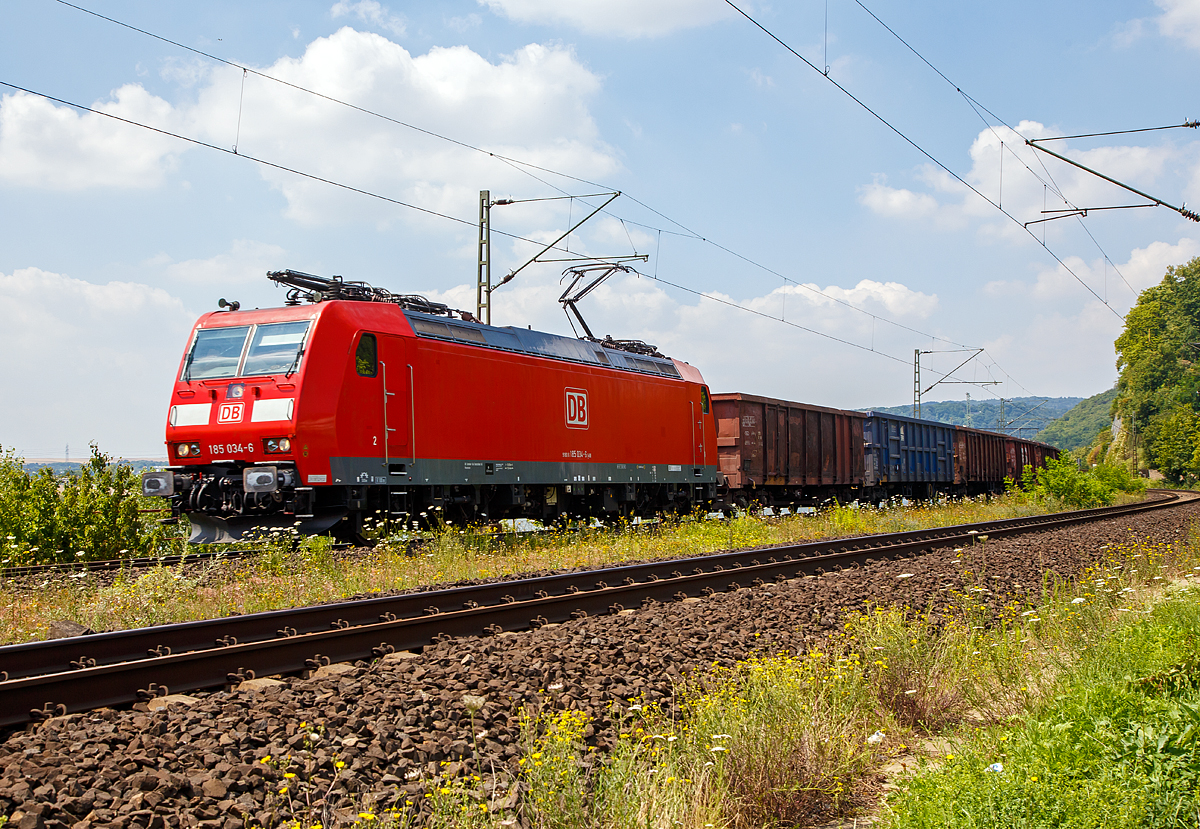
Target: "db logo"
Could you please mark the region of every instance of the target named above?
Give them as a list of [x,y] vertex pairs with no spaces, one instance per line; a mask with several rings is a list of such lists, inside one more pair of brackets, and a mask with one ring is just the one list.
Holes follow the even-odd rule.
[[220,406],[218,416],[218,423],[236,423],[242,420],[244,405],[241,401],[236,403],[225,403]]
[[583,389],[565,388],[566,414],[566,428],[583,429],[588,429],[588,402],[587,391]]

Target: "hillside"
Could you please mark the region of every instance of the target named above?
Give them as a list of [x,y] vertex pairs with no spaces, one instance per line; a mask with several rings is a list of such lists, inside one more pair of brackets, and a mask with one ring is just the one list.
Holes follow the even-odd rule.
[[1064,451],[1068,451],[1090,445],[1098,432],[1112,425],[1110,409],[1118,391],[1114,388],[1093,396],[1081,402],[1057,420],[1051,423],[1036,436],[1037,440],[1051,444]]
[[[934,402],[923,402],[921,415],[923,419],[981,429],[998,430],[1001,417],[1001,402],[995,399],[976,400],[971,399],[969,415],[966,400]],[[1013,424],[1012,429],[1019,429],[1022,437],[1031,437],[1034,433],[1046,428],[1049,423],[1071,411],[1085,399],[1076,397],[1049,398],[1037,409]],[[1046,398],[1024,397],[1004,401],[1003,416],[1006,422],[1012,421],[1035,407]],[[874,407],[874,411],[911,416],[912,405],[889,407]]]

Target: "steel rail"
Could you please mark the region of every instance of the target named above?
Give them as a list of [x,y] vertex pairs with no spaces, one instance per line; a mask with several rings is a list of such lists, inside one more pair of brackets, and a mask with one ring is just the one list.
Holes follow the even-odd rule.
[[1003,536],[1051,529],[1173,506],[1194,499],[1167,492],[1165,497],[1137,504],[932,529],[754,549],[400,595],[9,646],[0,648],[0,663],[10,674],[0,685],[0,726],[12,726],[51,715],[131,703],[157,694],[219,687],[248,677],[302,672],[329,660],[346,661],[375,658],[395,649],[417,649],[444,637],[491,634],[637,606],[648,600],[666,601],[840,569],[873,560],[899,558],[930,549],[970,543],[979,535]]

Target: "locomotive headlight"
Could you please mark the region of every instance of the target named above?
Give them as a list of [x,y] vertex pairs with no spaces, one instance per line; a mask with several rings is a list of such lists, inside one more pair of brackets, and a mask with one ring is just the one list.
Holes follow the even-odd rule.
[[142,491],[144,496],[171,496],[174,492],[174,473],[167,471],[144,472],[142,476]]
[[188,457],[190,454],[190,445],[186,443],[177,444],[176,449],[176,454],[180,457]]
[[244,470],[243,479],[244,491],[248,493],[274,492],[277,488],[277,469],[273,466],[261,466],[259,467],[249,467]]
[[264,451],[268,454],[279,454],[291,452],[291,443],[289,438],[284,437],[278,438],[268,438],[264,440]]

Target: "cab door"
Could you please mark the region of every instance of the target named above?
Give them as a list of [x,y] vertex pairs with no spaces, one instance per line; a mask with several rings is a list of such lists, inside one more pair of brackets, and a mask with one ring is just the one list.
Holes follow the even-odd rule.
[[413,459],[413,390],[414,376],[410,356],[410,344],[408,338],[381,334],[378,337],[379,352],[380,408],[383,429],[386,436],[385,447],[385,462],[390,465],[410,463]]

